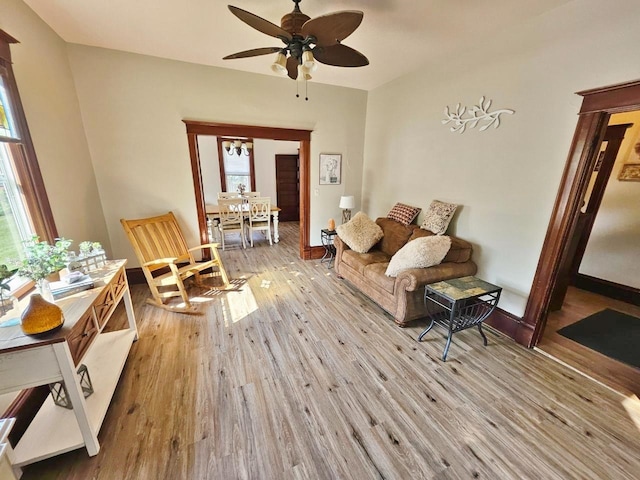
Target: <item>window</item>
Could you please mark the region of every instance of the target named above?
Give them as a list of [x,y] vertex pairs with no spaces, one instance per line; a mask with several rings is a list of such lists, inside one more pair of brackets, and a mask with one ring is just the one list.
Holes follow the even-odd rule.
[[51,242],[58,236],[53,218],[19,96],[12,68],[9,44],[18,42],[0,29],[0,264],[14,265],[23,255],[23,241],[36,234],[43,240]]
[[234,139],[218,137],[218,148],[222,191],[227,192],[236,192],[240,184],[244,185],[246,190],[256,191],[256,188],[253,149],[253,139]]

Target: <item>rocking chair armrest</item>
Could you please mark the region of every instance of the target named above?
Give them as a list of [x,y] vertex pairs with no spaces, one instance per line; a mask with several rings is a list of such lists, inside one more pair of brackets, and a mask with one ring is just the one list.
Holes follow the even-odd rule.
[[145,267],[160,264],[169,264],[167,265],[175,264],[177,257],[168,257],[166,258],[162,258],[149,261],[141,265]]
[[188,249],[189,252],[195,251],[201,249],[208,248],[212,249],[217,248],[219,247],[219,243],[206,243],[208,244],[204,244],[194,247]]

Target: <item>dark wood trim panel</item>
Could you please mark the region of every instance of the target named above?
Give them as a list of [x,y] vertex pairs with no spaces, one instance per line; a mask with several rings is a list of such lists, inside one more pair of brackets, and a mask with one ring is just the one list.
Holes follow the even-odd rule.
[[33,144],[10,60],[9,44],[7,40],[13,43],[18,42],[4,32],[0,31],[0,52],[4,52],[0,61],[0,65],[4,70],[3,75],[16,126],[20,136],[20,142],[9,144],[16,169],[24,191],[24,197],[35,232],[44,240],[51,242],[58,237],[58,233]]
[[277,140],[286,140],[293,141],[310,140],[311,130],[289,129],[285,128],[258,126],[230,124],[190,120],[182,120],[186,125],[187,133],[222,136],[231,136],[250,137]]
[[605,134],[610,113],[640,109],[640,80],[623,84],[579,92],[584,98],[578,122],[551,216],[522,323],[518,329],[515,338],[519,343],[531,347],[538,343],[544,330],[550,299],[557,279],[559,267],[577,220],[577,215],[581,206],[591,173],[595,164],[601,141]]
[[492,314],[483,322],[497,330],[512,338],[516,338],[517,332],[521,329],[533,331],[533,327],[528,325],[524,324],[522,318],[521,318],[498,307],[492,312]]
[[4,31],[0,29],[0,59],[1,59],[8,63],[11,63],[11,59],[10,44],[19,43],[19,41]]
[[320,259],[325,255],[326,251],[324,247],[322,246],[314,246],[309,248],[309,259]]
[[203,183],[202,180],[200,158],[196,134],[188,134],[187,133],[194,187],[194,191],[196,202],[198,222],[200,229],[200,243],[203,244],[209,243],[207,228],[205,205],[204,192],[202,187]]
[[569,157],[565,167],[547,231],[524,316],[524,323],[535,328],[519,329],[516,336],[518,342],[530,347],[536,344],[542,333],[545,323],[552,292],[558,276],[561,259],[574,227],[576,218],[583,199],[585,189],[596,159],[595,151],[600,142],[592,140],[601,138],[608,116],[604,114],[587,114],[579,118],[577,129],[571,147]]
[[594,89],[586,90],[576,93],[585,97],[580,110],[580,114],[599,112],[617,113],[635,110],[638,108],[637,99],[640,95],[640,80]]
[[15,418],[16,421],[9,435],[9,441],[14,447],[19,441],[46,399],[50,391],[47,385],[40,386],[23,390],[19,393],[3,414],[3,418]]
[[575,287],[618,300],[620,300],[633,305],[640,306],[640,289],[620,284],[588,275],[578,273],[575,277],[573,283]]
[[201,242],[207,243],[208,239],[204,196],[203,192],[199,153],[197,146],[197,135],[255,138],[296,141],[300,141],[300,257],[304,259],[310,259],[310,143],[311,131],[258,126],[227,124],[189,120],[183,120],[186,126],[192,169],[197,169],[193,174],[195,198]]
[[300,139],[300,146],[299,154],[300,162],[300,238],[299,236],[301,258],[307,260],[311,259],[310,232],[310,200],[311,196],[310,191],[310,139]]

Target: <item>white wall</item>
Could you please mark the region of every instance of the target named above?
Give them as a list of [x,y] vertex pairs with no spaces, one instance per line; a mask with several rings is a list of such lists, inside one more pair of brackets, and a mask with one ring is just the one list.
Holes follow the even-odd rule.
[[[299,142],[258,139],[254,139],[254,164],[256,180],[256,191],[260,192],[262,196],[269,196],[275,205],[277,197],[275,165],[275,154],[298,154]],[[217,204],[217,193],[221,191],[221,184],[217,145],[217,137],[201,135],[198,139],[205,203],[212,204]]]
[[[640,30],[636,21],[640,16],[640,1],[620,0],[614,4],[595,0],[579,0],[563,6],[488,39],[481,38],[465,52],[440,65],[430,65],[370,92],[368,99],[362,205],[371,216],[385,215],[395,202],[400,201],[426,209],[433,198],[462,205],[449,231],[474,243],[474,258],[479,266],[478,276],[504,287],[500,307],[518,316],[523,314],[574,130],[581,99],[575,91],[640,78]],[[510,108],[516,110],[514,115],[504,116],[500,128],[479,132],[477,127],[462,134],[452,133],[442,123],[444,106],[474,105],[483,94],[494,101],[491,109]]]
[[262,139],[254,139],[254,159],[256,179],[256,190],[260,192],[262,196],[270,196],[273,204],[277,203],[276,175],[275,168],[275,155],[280,154],[298,155],[299,142],[266,140]]
[[100,241],[110,254],[111,248],[83,126],[77,97],[67,55],[66,43],[59,37],[25,4],[18,0],[0,0],[0,27],[21,42],[11,46],[13,66],[20,94],[57,228],[60,235],[75,241],[73,248],[77,249],[78,243],[85,240]]
[[[344,175],[343,188],[360,190],[367,92],[359,90],[309,83],[309,102],[295,98],[295,83],[286,78],[228,70],[78,45],[69,45],[69,54],[110,237],[114,256],[129,258],[135,267],[134,254],[119,223],[120,218],[137,218],[171,210],[175,212],[185,231],[188,243],[195,244],[198,238],[197,220],[187,141],[183,119],[313,130],[311,143],[312,187],[318,184],[318,155],[324,151],[341,152],[349,168]],[[339,210],[334,190],[318,189],[318,195],[311,198],[311,244],[320,244],[319,233],[330,216],[337,217]]]
[[640,182],[619,181],[618,177],[624,163],[640,163],[640,159],[634,150],[634,145],[640,141],[640,111],[613,115],[610,120],[609,125],[633,123],[632,127],[627,130],[619,151],[600,206],[579,271],[581,273],[623,285],[640,288]]

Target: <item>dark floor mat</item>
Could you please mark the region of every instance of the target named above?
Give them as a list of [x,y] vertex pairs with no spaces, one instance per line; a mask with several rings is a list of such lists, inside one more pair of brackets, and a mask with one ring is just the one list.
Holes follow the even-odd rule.
[[612,358],[636,367],[640,369],[640,318],[610,309],[605,309],[559,330],[558,333],[576,342]]

